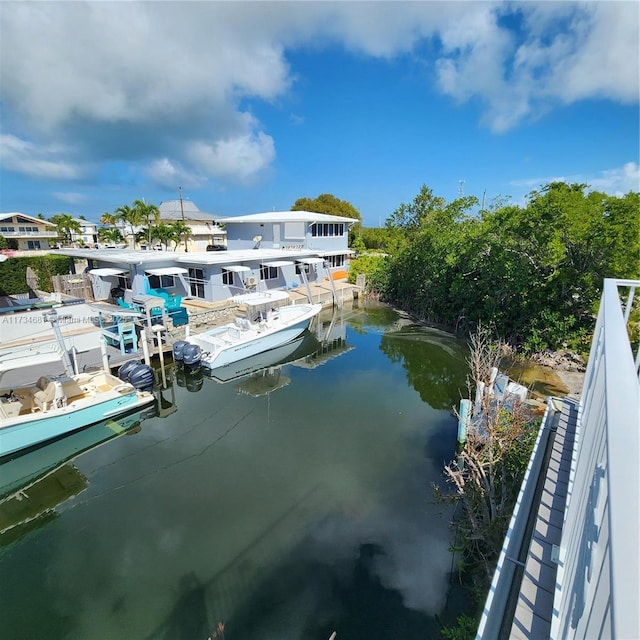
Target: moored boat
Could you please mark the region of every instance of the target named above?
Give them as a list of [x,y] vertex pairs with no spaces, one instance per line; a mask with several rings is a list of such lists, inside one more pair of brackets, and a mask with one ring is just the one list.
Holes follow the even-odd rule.
[[245,307],[246,315],[226,324],[187,338],[188,343],[199,346],[202,352],[200,364],[209,369],[219,368],[286,344],[298,337],[308,328],[313,318],[320,312],[322,305],[314,304],[280,305],[289,298],[288,293],[280,291],[272,291],[239,295],[233,298],[234,302]]
[[113,418],[145,406],[155,399],[151,392],[138,390],[130,384],[105,371],[96,371],[72,375],[42,376],[33,384],[17,386],[0,392],[0,458],[54,439],[106,419]]

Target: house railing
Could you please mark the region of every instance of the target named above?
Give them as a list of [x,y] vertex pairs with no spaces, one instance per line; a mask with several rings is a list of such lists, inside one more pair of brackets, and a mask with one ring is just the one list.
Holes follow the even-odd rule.
[[[640,457],[640,347],[634,355],[627,328],[633,308],[638,309],[640,281],[606,279],[604,286],[579,407],[558,559],[553,605],[549,611],[539,612],[551,621],[550,638],[640,638]],[[503,620],[514,581],[515,560],[524,542],[524,530],[532,509],[534,489],[546,473],[543,462],[544,449],[553,417],[550,403],[539,432],[498,562],[476,638],[497,638],[504,624]]]
[[20,238],[24,237],[35,238],[55,238],[58,236],[58,232],[55,230],[50,231],[4,231],[0,232],[5,238]]
[[[587,637],[640,638],[640,554],[640,392],[638,374],[639,356],[633,354],[627,329],[640,281],[614,280],[606,279],[590,353],[579,411],[560,552],[551,630],[552,638],[583,638]],[[621,295],[627,302],[621,303]]]

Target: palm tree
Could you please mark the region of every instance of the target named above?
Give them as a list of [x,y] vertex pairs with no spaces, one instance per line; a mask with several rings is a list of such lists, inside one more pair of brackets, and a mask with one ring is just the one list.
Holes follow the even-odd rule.
[[[169,246],[169,243],[175,241],[175,233],[173,229],[173,225],[168,225],[164,223],[160,223],[155,227],[153,229],[152,238],[158,240],[165,246],[165,250],[168,250]],[[179,242],[179,235],[178,240]]]
[[119,215],[108,212],[104,212],[100,218],[100,222],[103,224],[112,226],[116,225],[119,220]]
[[157,225],[160,218],[160,210],[155,204],[146,204],[143,200],[137,199],[133,202],[133,208],[136,212],[136,217],[146,220],[147,228],[147,236],[146,238],[149,245],[151,244],[152,236],[152,224]]
[[185,247],[185,251],[187,248],[187,239],[192,235],[190,227],[185,224],[184,222],[179,220],[180,221],[173,222],[170,226],[172,230],[173,235],[172,239],[175,243],[174,251],[176,250],[179,243],[184,239]]
[[131,232],[126,235],[131,236],[134,250],[135,248],[135,238],[136,228],[144,224],[145,218],[140,209],[128,205],[124,205],[117,208],[115,211],[119,221],[122,221],[125,225],[129,225],[130,231]]
[[74,233],[80,234],[82,230],[80,223],[69,214],[57,214],[53,216],[48,220],[57,226],[57,231],[60,238],[67,244],[71,244]]
[[111,244],[117,244],[122,243],[124,239],[121,232],[118,228],[111,226],[113,227],[104,227],[99,229],[98,234],[101,240],[105,241]]

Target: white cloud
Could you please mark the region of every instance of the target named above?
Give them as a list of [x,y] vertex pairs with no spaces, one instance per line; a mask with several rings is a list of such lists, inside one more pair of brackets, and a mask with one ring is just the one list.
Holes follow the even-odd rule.
[[[639,28],[639,5],[635,2],[600,2],[578,3],[565,3],[564,16],[558,14],[558,6],[548,6],[544,3],[526,3],[522,6],[529,16],[528,22],[538,32],[526,48],[519,52],[521,63],[534,71],[544,68],[542,90],[568,104],[586,98],[600,97],[628,103],[637,102],[639,97]],[[549,44],[544,44],[544,32],[553,32],[553,24],[564,17],[569,23],[569,29],[556,34]]]
[[631,191],[640,192],[640,168],[638,164],[634,162],[629,162],[622,167],[614,169],[602,171],[601,174],[592,178],[588,182],[593,190],[603,191],[612,195],[621,196]]
[[10,134],[0,135],[0,162],[6,169],[37,178],[49,178],[67,180],[76,179],[82,175],[84,170],[79,166],[59,159],[69,150],[59,145],[49,145],[39,146]]
[[177,162],[173,162],[167,158],[161,158],[153,161],[146,167],[145,172],[155,183],[161,186],[175,189],[176,186],[181,186],[189,188],[197,188],[202,186],[206,181],[206,179],[186,169]]
[[522,26],[508,30],[499,22],[502,12],[509,10],[504,4],[480,5],[469,12],[460,13],[459,28],[454,24],[441,32],[444,54],[436,63],[439,85],[442,91],[460,101],[478,97],[485,106],[484,120],[494,131],[501,132],[514,127],[527,117],[536,117],[560,103],[566,104],[587,98],[602,98],[630,103],[637,102],[639,95],[639,47],[638,4],[630,2],[602,2],[580,3],[523,2],[512,7],[521,13],[511,13],[511,18],[521,17]]
[[83,194],[75,192],[53,192],[51,195],[55,198],[61,201],[69,204],[78,205],[87,202],[87,197]]
[[299,2],[295,3],[161,2],[16,3],[5,3],[0,17],[0,96],[9,133],[32,140],[28,150],[11,148],[2,155],[6,168],[32,175],[73,179],[81,169],[71,161],[70,148],[95,160],[130,160],[148,164],[147,174],[159,182],[202,184],[207,178],[245,182],[266,169],[276,156],[275,143],[261,122],[249,115],[245,99],[276,103],[286,98],[297,77],[287,57],[293,50],[341,46],[357,55],[389,59],[401,54],[422,55],[421,46],[428,42],[438,88],[459,103],[475,100],[483,107],[483,121],[495,131],[505,131],[560,104],[592,97],[628,102],[638,100],[638,3],[629,2],[554,3],[434,2]]
[[550,176],[511,181],[511,186],[522,187],[533,190],[552,182],[564,182],[572,184],[588,184],[589,190],[603,192],[615,196],[623,196],[631,191],[640,193],[640,166],[634,162],[629,162],[621,167],[604,170],[592,175],[585,175],[577,174],[566,176]]
[[269,165],[275,156],[275,148],[273,139],[260,131],[255,134],[248,134],[219,140],[212,143],[202,142],[197,142],[192,145],[189,151],[189,156],[194,165],[213,175],[245,181]]

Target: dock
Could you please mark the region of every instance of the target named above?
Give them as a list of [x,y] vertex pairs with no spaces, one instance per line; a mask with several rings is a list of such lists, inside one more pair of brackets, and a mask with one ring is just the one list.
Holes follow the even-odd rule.
[[[199,333],[231,321],[241,312],[241,308],[230,300],[212,302],[200,299],[186,298],[181,302],[188,312],[189,324],[175,327],[169,322],[162,334],[161,345],[155,337],[146,336],[149,354],[152,359],[159,357],[159,349],[162,348],[164,361],[172,359],[173,343],[186,337],[187,327],[190,334]],[[359,287],[342,280],[332,282],[324,281],[291,289],[287,291],[292,304],[309,302],[309,292],[311,296],[311,302],[321,304],[326,308],[334,306],[334,296],[339,306],[345,303],[349,303],[356,297]],[[63,338],[71,353],[77,340],[94,344],[93,334],[95,334],[95,346],[87,349],[77,349],[72,359],[76,361],[79,372],[102,367],[102,352],[100,346],[101,329],[97,327],[85,327],[80,329],[66,328],[62,331]],[[2,344],[2,352],[6,353],[33,350],[56,341],[52,333],[36,337],[31,337]],[[123,363],[133,359],[143,360],[143,346],[139,342],[137,351],[127,349],[123,354],[118,346],[106,345],[106,351],[110,369],[115,372]],[[13,372],[6,372],[1,387],[6,388],[31,382],[29,369]],[[61,372],[59,363],[49,363],[37,368],[37,375],[55,375]],[[114,305],[99,303],[107,314],[111,309],[114,314],[122,310]]]

